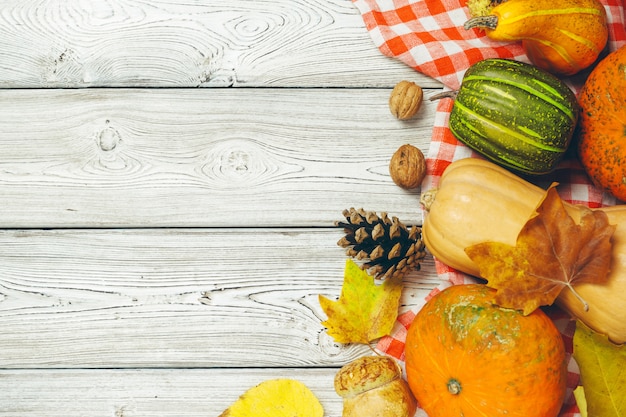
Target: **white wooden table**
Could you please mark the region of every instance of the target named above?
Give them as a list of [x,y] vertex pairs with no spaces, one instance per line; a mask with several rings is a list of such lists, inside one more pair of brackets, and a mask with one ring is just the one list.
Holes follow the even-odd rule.
[[[327,417],[341,416],[341,402],[331,383],[339,367],[371,351],[366,346],[339,346],[325,333],[318,295],[339,296],[346,256],[336,243],[343,232],[333,226],[344,208],[357,207],[394,214],[407,224],[420,223],[419,191],[407,192],[394,185],[388,174],[388,160],[398,147],[408,142],[427,152],[436,105],[426,100],[417,118],[405,123],[391,117],[387,102],[392,87],[402,79],[417,81],[430,96],[440,91],[440,84],[379,53],[351,0],[101,0],[0,0],[0,416],[217,416],[250,387],[271,378],[296,378],[307,384],[323,404]],[[431,257],[407,281],[402,308],[416,304],[438,283]]]

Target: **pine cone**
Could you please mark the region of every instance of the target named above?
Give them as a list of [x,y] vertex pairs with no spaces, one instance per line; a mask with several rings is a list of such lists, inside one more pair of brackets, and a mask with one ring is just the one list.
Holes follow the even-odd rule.
[[412,269],[420,270],[420,262],[425,256],[425,247],[421,237],[421,227],[413,226],[409,229],[395,217],[389,218],[386,212],[382,212],[379,217],[375,212],[367,212],[362,209],[351,208],[342,212],[347,222],[336,222],[336,226],[344,228],[346,235],[338,241],[338,245],[345,248],[347,255],[363,262],[361,267],[367,270],[370,275],[380,279],[403,276]]

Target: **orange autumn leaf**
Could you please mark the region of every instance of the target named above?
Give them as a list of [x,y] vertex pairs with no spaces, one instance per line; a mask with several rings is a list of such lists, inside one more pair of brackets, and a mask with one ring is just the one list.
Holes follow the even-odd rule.
[[400,299],[403,287],[402,277],[393,277],[383,280],[382,284],[376,284],[375,279],[353,261],[348,259],[345,266],[343,286],[338,300],[334,301],[320,295],[319,300],[321,307],[329,318],[321,324],[327,327],[329,335],[338,343],[358,343],[367,344],[382,337],[390,334],[397,317]]
[[587,304],[575,291],[575,285],[582,283],[599,283],[604,282],[609,272],[611,257],[611,238],[616,226],[608,224],[608,217],[602,211],[584,210],[578,225],[569,215],[553,184],[547,191],[536,212],[523,227],[514,246],[496,242],[484,242],[465,248],[466,253],[479,267],[480,275],[488,281],[487,285],[497,290],[496,301],[500,306],[522,310],[524,314],[529,314],[541,305],[551,305],[565,287],[573,291],[587,309]]

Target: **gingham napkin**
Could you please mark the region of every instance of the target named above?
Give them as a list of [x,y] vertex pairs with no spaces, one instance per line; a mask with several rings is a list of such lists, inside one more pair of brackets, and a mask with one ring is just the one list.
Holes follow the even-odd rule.
[[[417,71],[442,82],[445,89],[455,90],[459,87],[464,73],[474,63],[487,58],[506,58],[529,62],[519,43],[503,43],[492,41],[477,31],[463,29],[463,23],[470,17],[464,0],[353,0],[374,43],[383,54],[400,60]],[[453,102],[449,99],[442,99],[437,105],[431,141],[427,156],[427,174],[422,186],[422,191],[437,186],[442,173],[452,161],[463,158],[480,156],[456,140],[447,127],[448,120]],[[558,191],[563,200],[592,207],[613,205],[617,203],[615,199],[595,188],[574,156],[570,155],[562,161],[555,172],[534,181],[538,185],[544,187],[555,181],[559,183]],[[571,356],[575,323],[557,307],[546,310],[561,332],[569,357],[568,393],[560,417],[580,417],[572,392],[579,382],[578,368]],[[415,309],[401,313],[391,335],[380,340],[376,347],[380,352],[395,357],[403,364],[406,332],[420,306]],[[613,51],[626,43],[624,0],[600,0],[607,12],[609,28],[608,51]],[[447,286],[475,282],[475,279],[448,267],[435,259],[437,273],[442,283],[430,293],[422,303]],[[588,71],[564,80],[577,94]]]

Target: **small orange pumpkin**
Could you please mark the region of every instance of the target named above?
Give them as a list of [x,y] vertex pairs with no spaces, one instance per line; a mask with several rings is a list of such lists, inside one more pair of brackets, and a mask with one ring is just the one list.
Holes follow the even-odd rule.
[[453,285],[432,297],[418,313],[409,329],[406,340],[405,360],[408,383],[420,406],[431,417],[461,416],[466,417],[557,417],[565,397],[567,372],[563,339],[552,321],[539,309],[525,317],[520,311],[501,308],[494,304],[495,291],[482,284]]
[[609,54],[594,68],[585,82],[579,96],[580,110],[578,153],[582,164],[595,185],[611,194],[620,200],[626,201],[626,45]]

